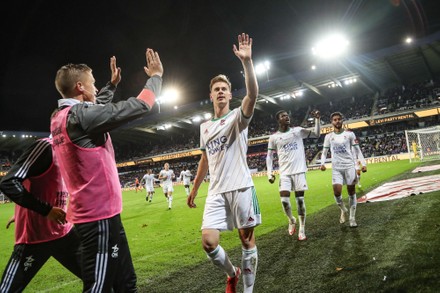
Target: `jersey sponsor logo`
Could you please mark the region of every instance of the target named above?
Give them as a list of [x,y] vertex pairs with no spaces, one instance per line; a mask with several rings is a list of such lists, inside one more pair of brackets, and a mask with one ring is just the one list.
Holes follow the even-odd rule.
[[209,130],[208,132],[208,129],[205,129],[204,134],[208,134]]
[[298,145],[297,142],[292,142],[288,143],[282,146],[282,149],[285,151],[289,151],[296,150],[298,149]]
[[227,137],[225,136],[220,136],[222,137],[218,137],[211,140],[206,144],[206,147],[210,155],[213,155],[221,151],[228,149],[229,145],[227,142]]
[[337,154],[342,154],[347,153],[346,146],[344,145],[336,145],[332,147],[332,153]]

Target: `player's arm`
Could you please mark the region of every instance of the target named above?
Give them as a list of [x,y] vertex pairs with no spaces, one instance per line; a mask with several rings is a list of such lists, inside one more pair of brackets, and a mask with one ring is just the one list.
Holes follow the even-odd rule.
[[353,151],[355,152],[355,156],[357,157],[360,162],[362,166],[361,170],[363,171],[361,172],[367,172],[367,166],[366,161],[358,144],[354,145],[353,146]]
[[82,129],[89,134],[98,134],[108,132],[133,120],[141,117],[151,110],[155,102],[155,98],[161,93],[163,68],[158,53],[148,48],[146,54],[147,65],[144,69],[149,78],[144,87],[136,98],[132,97],[125,101],[121,101],[117,103],[108,103],[104,105],[90,105],[83,103],[73,106],[71,112],[75,111],[78,121],[81,125]]
[[194,208],[197,206],[194,202],[194,200],[197,195],[198,190],[206,175],[208,171],[209,166],[208,163],[208,159],[205,151],[203,150],[202,149],[202,154],[199,163],[197,171],[196,176],[193,183],[193,188],[190,193],[187,200],[187,204],[190,208]]
[[117,57],[113,56],[110,59],[110,63],[111,77],[110,81],[106,84],[106,86],[101,89],[96,97],[96,103],[99,104],[105,104],[110,103],[113,99],[117,86],[121,80],[121,68],[117,67],[116,62],[116,58]]
[[275,175],[272,174],[273,170],[273,155],[274,151],[272,149],[268,149],[266,159],[267,173],[268,179],[271,184],[274,183],[275,179]]
[[5,175],[0,183],[0,190],[10,199],[15,203],[25,208],[27,208],[40,214],[40,215],[47,216],[53,207],[49,203],[42,201],[27,191],[23,184],[27,178],[34,177],[42,174],[52,165],[52,152],[50,143],[43,140],[38,140],[33,143],[19,158],[6,175]]
[[238,36],[238,49],[234,43],[233,47],[233,51],[235,55],[239,58],[242,63],[244,75],[245,76],[246,94],[242,102],[242,106],[241,107],[243,115],[248,118],[252,116],[256,102],[258,94],[258,84],[253,64],[252,57],[252,38],[249,37],[249,35],[243,33]]
[[315,119],[315,125],[313,130],[311,131],[310,136],[311,137],[318,138],[320,137],[321,123],[320,116],[320,112],[321,111],[315,110],[311,112],[311,116]]
[[322,149],[321,160],[321,165],[320,169],[323,171],[327,170],[326,169],[325,164],[327,156],[328,151],[330,146],[329,145],[328,136],[326,135],[324,140],[323,151]]

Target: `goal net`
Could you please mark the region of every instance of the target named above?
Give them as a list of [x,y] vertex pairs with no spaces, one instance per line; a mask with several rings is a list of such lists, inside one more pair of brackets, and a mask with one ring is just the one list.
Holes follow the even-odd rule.
[[416,162],[434,160],[440,160],[440,126],[435,126],[433,127],[426,128],[415,130],[407,130],[405,131],[407,147],[409,155],[410,162]]

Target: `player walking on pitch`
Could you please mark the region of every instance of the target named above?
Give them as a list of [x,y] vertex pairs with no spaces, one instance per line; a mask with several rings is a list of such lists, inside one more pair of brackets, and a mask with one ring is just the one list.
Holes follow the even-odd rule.
[[330,148],[332,157],[332,181],[335,200],[341,211],[340,219],[340,223],[345,223],[346,219],[347,210],[342,199],[342,186],[347,184],[347,191],[349,195],[349,209],[350,215],[349,217],[350,227],[357,227],[355,217],[357,201],[355,187],[357,180],[354,157],[352,150],[356,153],[356,157],[361,161],[362,167],[362,172],[367,172],[366,162],[363,156],[354,133],[350,131],[344,131],[343,127],[343,116],[339,111],[331,114],[330,118],[334,129],[334,131],[326,135],[324,141],[323,149],[321,157],[321,170],[326,171],[325,163],[328,151]]
[[243,67],[247,92],[240,107],[230,111],[230,100],[232,99],[231,84],[225,75],[219,75],[213,78],[210,83],[210,98],[213,104],[215,118],[200,125],[200,145],[202,153],[194,183],[194,187],[187,200],[189,208],[196,208],[194,201],[199,188],[209,169],[210,179],[208,194],[205,204],[202,227],[202,245],[210,260],[228,275],[226,292],[236,292],[236,288],[241,272],[240,268],[233,265],[224,249],[219,244],[221,231],[237,228],[242,245],[242,261],[241,266],[243,273],[244,292],[252,292],[254,285],[257,268],[258,256],[254,233],[254,227],[261,224],[261,216],[255,190],[246,159],[248,136],[248,126],[252,117],[258,93],[258,85],[254,70],[252,59],[252,39],[245,33],[238,36],[239,46],[233,45],[234,54],[240,59]]
[[290,191],[294,191],[300,225],[298,236],[298,241],[306,240],[305,230],[306,208],[304,198],[304,191],[308,189],[306,178],[307,167],[304,148],[303,139],[311,137],[318,138],[320,134],[320,114],[318,110],[311,113],[315,120],[315,127],[313,131],[300,127],[290,127],[290,119],[289,115],[286,111],[282,110],[276,113],[276,118],[278,122],[278,131],[269,137],[268,150],[266,160],[268,180],[272,185],[276,179],[272,172],[273,158],[274,151],[278,156],[280,178],[279,187],[280,197],[284,212],[289,220],[288,231],[290,235],[294,235],[296,228],[296,220],[292,213],[290,198]]
[[154,183],[155,177],[151,169],[148,169],[146,174],[143,177],[141,181],[141,182],[145,184],[146,196],[146,201],[152,202],[153,196],[155,192],[154,187]]
[[174,190],[173,188],[173,184],[172,179],[174,179],[175,178],[174,171],[170,169],[169,168],[169,163],[165,163],[164,165],[164,169],[160,171],[159,176],[159,180],[163,180],[162,185],[163,190],[164,194],[167,199],[168,203],[168,209],[170,210],[172,207],[173,195],[172,195]]
[[186,194],[187,194],[188,197],[190,193],[190,184],[192,176],[192,175],[191,171],[187,168],[185,170],[181,171],[180,176],[180,180],[183,182]]

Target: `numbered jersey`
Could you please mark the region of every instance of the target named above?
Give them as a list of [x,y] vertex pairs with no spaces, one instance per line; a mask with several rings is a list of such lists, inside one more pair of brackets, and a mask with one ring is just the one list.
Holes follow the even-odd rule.
[[173,170],[167,170],[169,171],[164,170],[161,170],[159,176],[160,177],[167,177],[164,179],[162,179],[162,183],[165,184],[172,184],[172,179],[174,174]]

